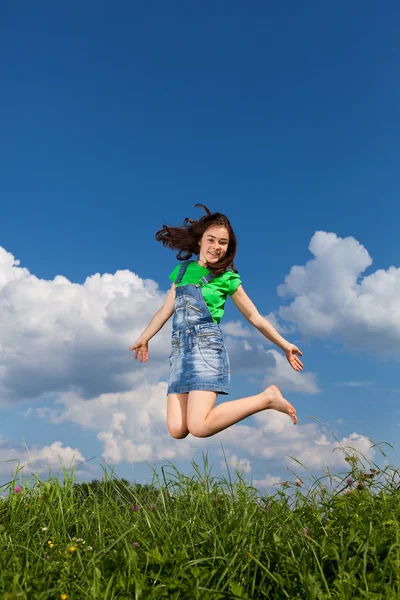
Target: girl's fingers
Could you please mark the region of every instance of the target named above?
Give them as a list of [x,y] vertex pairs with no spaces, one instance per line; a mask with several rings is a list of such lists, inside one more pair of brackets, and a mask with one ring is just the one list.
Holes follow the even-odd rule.
[[301,371],[303,367],[303,365],[299,359],[295,356],[293,356],[292,359],[291,364],[294,369],[298,371]]
[[[292,358],[295,363],[296,364],[302,367],[303,367],[303,364],[296,354],[292,354]],[[302,355],[301,352],[300,354]],[[295,350],[294,352],[296,352]]]
[[135,359],[139,358],[140,362],[147,362],[148,360],[148,350],[141,350],[141,348],[140,347],[136,347],[135,344],[128,350],[134,351],[134,357]]

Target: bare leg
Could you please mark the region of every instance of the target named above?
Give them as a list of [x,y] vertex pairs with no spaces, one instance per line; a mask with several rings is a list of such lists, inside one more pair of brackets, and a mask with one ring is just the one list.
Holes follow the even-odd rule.
[[274,409],[290,416],[295,425],[298,421],[294,407],[283,397],[278,387],[272,384],[260,394],[246,398],[223,403],[213,408],[217,395],[215,392],[205,391],[194,391],[189,393],[189,397],[187,409],[187,426],[191,434],[197,437],[209,437],[223,430],[249,416],[266,409]]
[[184,393],[182,394],[169,394],[167,400],[167,424],[168,430],[171,436],[177,439],[184,439],[189,433],[187,426],[187,415],[188,393]]

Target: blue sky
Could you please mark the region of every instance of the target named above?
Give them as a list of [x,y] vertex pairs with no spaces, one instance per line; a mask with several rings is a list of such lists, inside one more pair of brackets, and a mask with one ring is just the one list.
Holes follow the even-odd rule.
[[[227,472],[220,464],[222,443],[232,465],[241,460],[247,477],[264,486],[285,478],[288,453],[303,457],[315,471],[324,463],[341,470],[329,436],[310,416],[327,423],[339,440],[351,439],[373,459],[366,438],[396,444],[400,425],[398,371],[400,345],[398,203],[400,185],[399,152],[400,50],[397,39],[400,9],[396,2],[386,2],[384,10],[371,1],[325,5],[317,2],[276,4],[260,2],[176,3],[71,3],[63,7],[45,1],[35,6],[27,2],[3,7],[0,28],[1,119],[0,130],[0,320],[0,386],[1,396],[0,461],[18,457],[27,462],[26,444],[39,470],[56,462],[53,456],[95,458],[79,471],[82,478],[98,477],[101,460],[114,464],[118,474],[140,482],[148,477],[149,468],[138,455],[139,451],[156,468],[169,459],[186,473],[206,449],[217,473]],[[150,344],[150,362],[145,366],[134,363],[127,349],[160,306],[169,286],[168,276],[176,264],[174,253],[157,244],[153,236],[163,223],[180,224],[186,216],[202,215],[193,205],[200,202],[229,216],[240,243],[236,262],[245,289],[262,313],[276,319],[286,336],[303,349],[305,372],[292,381],[274,349],[247,324],[229,300],[224,320],[232,367],[231,399],[256,393],[264,383],[278,382],[301,418],[295,434],[278,417],[266,413],[249,419],[212,439],[168,439],[164,417],[166,369],[169,351],[169,325]],[[1,468],[1,482],[9,480],[10,463]],[[278,293],[286,281],[286,297]]]

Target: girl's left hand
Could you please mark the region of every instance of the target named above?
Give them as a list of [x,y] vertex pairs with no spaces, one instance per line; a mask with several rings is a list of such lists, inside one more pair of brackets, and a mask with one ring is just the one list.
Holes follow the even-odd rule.
[[293,344],[289,344],[289,346],[284,350],[287,359],[292,368],[297,371],[301,371],[303,368],[303,364],[300,360],[297,355],[302,356],[302,352],[300,351],[298,347]]

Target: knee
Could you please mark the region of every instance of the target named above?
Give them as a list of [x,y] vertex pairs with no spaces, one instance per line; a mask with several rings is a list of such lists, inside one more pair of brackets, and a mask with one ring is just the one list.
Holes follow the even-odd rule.
[[189,431],[187,428],[185,429],[169,426],[168,429],[170,435],[175,439],[183,439],[187,437],[189,433]]
[[192,426],[194,427],[189,426],[189,431],[194,437],[203,438],[209,437],[209,432],[205,429],[207,428],[197,425]]

